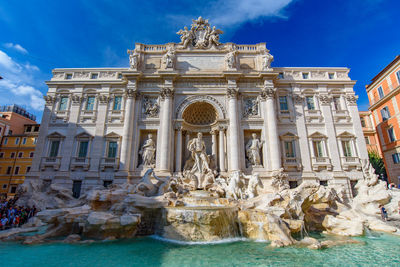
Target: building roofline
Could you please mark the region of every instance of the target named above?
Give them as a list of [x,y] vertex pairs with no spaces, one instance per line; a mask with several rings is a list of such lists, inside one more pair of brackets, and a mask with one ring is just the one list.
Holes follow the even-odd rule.
[[380,77],[396,63],[400,60],[400,55],[397,55],[395,58],[374,77],[371,79],[371,83],[367,85],[366,86],[367,89],[378,80],[379,80]]

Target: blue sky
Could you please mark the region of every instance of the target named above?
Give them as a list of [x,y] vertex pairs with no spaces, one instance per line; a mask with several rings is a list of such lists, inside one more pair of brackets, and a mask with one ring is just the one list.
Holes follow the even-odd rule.
[[399,53],[400,41],[398,11],[400,7],[400,1],[390,0],[265,0],[159,1],[83,0],[56,1],[39,0],[23,1],[3,0],[0,5],[0,74],[4,79],[0,81],[0,105],[16,103],[25,106],[27,110],[37,115],[40,121],[43,105],[42,95],[48,91],[44,81],[50,79],[52,68],[71,67],[128,67],[128,59],[126,49],[134,47],[135,42],[154,44],[170,42],[179,42],[178,30],[191,24],[191,19],[200,16],[210,19],[210,23],[226,32],[221,36],[221,41],[248,44],[266,42],[275,59],[272,66],[351,67],[350,77],[357,82],[355,90],[359,98],[359,110],[367,110],[368,102],[364,86]]

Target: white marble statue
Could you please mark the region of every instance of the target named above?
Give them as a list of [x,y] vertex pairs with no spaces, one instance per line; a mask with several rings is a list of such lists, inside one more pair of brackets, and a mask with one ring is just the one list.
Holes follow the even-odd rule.
[[219,34],[222,34],[223,32],[215,27],[214,25],[212,28],[212,30],[211,31],[209,27],[208,39],[209,43],[208,45],[210,48],[213,44],[214,45],[217,47],[222,44],[219,41]]
[[236,68],[236,51],[234,49],[230,49],[232,50],[226,54],[225,57],[226,66],[228,70],[231,70]]
[[138,59],[139,55],[136,50],[136,49],[132,50],[129,50],[127,51],[129,55],[130,67],[130,69],[137,70],[138,64]]
[[279,168],[281,169],[272,172],[272,178],[271,185],[279,192],[290,188],[289,183],[287,180],[288,174],[284,173],[284,168]]
[[236,200],[241,199],[243,199],[244,194],[243,189],[244,184],[243,183],[240,178],[241,178],[241,174],[240,171],[234,171],[229,178],[229,181],[227,186],[225,190],[226,192],[226,198],[232,198]]
[[190,30],[185,26],[183,30],[178,31],[177,34],[181,35],[180,40],[181,38],[181,42],[179,43],[182,47],[183,48],[187,48],[187,47],[193,40],[194,39],[194,35],[192,31]]
[[378,183],[378,176],[379,175],[375,174],[375,170],[372,166],[369,160],[370,159],[361,159],[362,166],[362,170],[364,175],[364,178],[367,182],[368,186],[372,186]]
[[152,138],[152,134],[148,134],[148,138],[144,143],[139,153],[142,157],[143,162],[141,163],[145,166],[154,166],[155,164],[155,154],[156,148],[154,140]]
[[176,59],[175,51],[171,48],[169,48],[162,58],[163,63],[166,69],[167,68],[174,68],[175,64],[175,57]]
[[271,64],[274,58],[271,54],[266,51],[265,52],[265,53],[261,55],[260,54],[261,62],[261,70],[270,70],[271,68]]
[[192,159],[194,160],[194,164],[191,171],[193,173],[199,172],[200,173],[204,173],[208,171],[211,171],[209,167],[208,157],[206,153],[206,148],[205,143],[202,138],[202,133],[198,133],[196,138],[195,138],[190,141],[189,141],[187,149],[191,152]]
[[253,173],[255,174],[247,175],[242,175],[243,178],[248,180],[248,184],[246,189],[245,192],[246,198],[250,199],[255,197],[258,196],[257,186],[263,188],[263,184],[260,178],[258,173]]
[[256,167],[260,167],[262,166],[261,162],[261,158],[260,154],[264,141],[260,141],[257,137],[257,134],[255,133],[252,134],[252,139],[250,140],[249,141],[246,146],[246,154],[247,158],[251,165],[252,166]]

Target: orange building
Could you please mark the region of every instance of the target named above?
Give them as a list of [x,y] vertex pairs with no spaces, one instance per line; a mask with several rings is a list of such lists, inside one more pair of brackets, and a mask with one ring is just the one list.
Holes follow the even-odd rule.
[[378,75],[373,78],[371,83],[366,87],[370,104],[370,109],[378,136],[388,177],[389,184],[390,183],[400,184],[400,115],[400,54],[394,60],[381,71]]
[[379,140],[373,120],[372,115],[370,111],[359,111],[359,114],[363,132],[368,151],[373,151],[377,152],[382,158],[382,154],[379,142]]
[[36,124],[36,116],[27,112],[24,108],[14,104],[15,105],[0,106],[0,122],[8,122],[8,128],[3,130],[5,130],[4,135],[20,134],[24,134],[24,124]]
[[24,182],[25,176],[30,170],[39,132],[39,124],[29,124],[24,126],[24,134],[8,135],[3,137],[1,141],[0,152],[0,194],[5,194],[9,197],[15,195],[18,186]]

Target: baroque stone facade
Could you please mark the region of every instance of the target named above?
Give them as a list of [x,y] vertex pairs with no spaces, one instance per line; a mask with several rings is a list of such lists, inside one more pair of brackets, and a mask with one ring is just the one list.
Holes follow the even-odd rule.
[[[30,178],[61,184],[72,189],[75,194],[94,186],[130,181],[135,183],[146,171],[146,162],[152,162],[155,154],[154,169],[158,176],[181,175],[188,166],[188,160],[193,156],[187,148],[190,141],[202,133],[205,149],[200,155],[215,175],[228,175],[238,170],[247,175],[257,173],[263,181],[270,180],[274,173],[283,169],[292,188],[305,180],[313,180],[329,185],[342,184],[347,194],[351,195],[351,182],[362,178],[360,159],[368,159],[353,88],[355,82],[348,77],[349,68],[302,68],[286,67],[276,68],[271,65],[273,58],[265,44],[243,45],[219,42],[219,35],[223,32],[210,26],[207,20],[194,20],[190,30],[186,27],[179,32],[182,42],[163,45],[148,45],[137,43],[134,50],[128,50],[130,66],[126,68],[76,69],[53,69],[53,79],[47,82],[48,90],[42,124]],[[144,144],[150,144],[150,150],[143,149]]]

